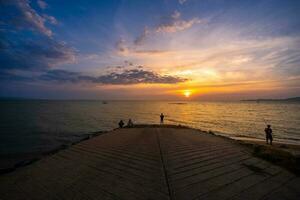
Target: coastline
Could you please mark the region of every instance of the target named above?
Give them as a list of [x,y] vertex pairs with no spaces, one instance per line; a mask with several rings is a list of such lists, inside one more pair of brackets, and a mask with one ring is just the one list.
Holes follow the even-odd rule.
[[259,145],[272,148],[279,148],[292,154],[295,156],[300,156],[300,145],[292,143],[288,143],[280,141],[273,141],[273,144],[271,145],[266,144],[265,140],[256,138],[244,137],[231,137],[231,139],[238,141],[245,144]]
[[288,170],[298,176],[300,176],[300,145],[294,144],[289,144],[278,142],[273,140],[273,145],[266,144],[264,140],[255,138],[243,137],[227,137],[220,135],[218,135],[211,131],[207,132],[216,136],[222,137],[238,144],[246,147],[250,151],[252,155],[256,157],[261,158],[276,165]]
[[92,138],[109,132],[111,131],[96,131],[85,135],[85,136],[78,140],[70,143],[71,144],[63,144],[51,150],[42,152],[36,152],[21,154],[9,154],[1,155],[0,163],[0,175],[12,172],[19,168],[24,167],[42,159],[48,156],[55,154],[60,151],[66,149],[67,149],[71,146],[75,145],[81,142]]
[[[273,145],[267,145],[264,140],[255,138],[243,137],[228,137],[214,133],[213,131],[205,131],[198,128],[194,128],[187,126],[183,125],[163,124],[137,124],[132,127],[125,127],[122,129],[139,128],[164,128],[187,129],[199,131],[203,133],[214,135],[214,136],[223,138],[236,144],[241,145],[247,148],[251,152],[253,156],[261,158],[274,164],[282,167],[290,171],[298,176],[300,175],[300,145],[294,144],[288,144],[280,142],[273,141]],[[31,153],[20,155],[14,158],[13,156],[9,155],[5,158],[9,158],[16,161],[11,161],[11,164],[7,164],[7,167],[0,166],[0,175],[12,172],[19,168],[27,166],[48,156],[58,153],[59,151],[67,149],[72,146],[95,137],[108,133],[112,134],[114,130],[119,129],[117,128],[107,131],[98,131],[88,134],[80,140],[73,142],[69,144],[64,144],[52,150],[46,152],[36,153]]]

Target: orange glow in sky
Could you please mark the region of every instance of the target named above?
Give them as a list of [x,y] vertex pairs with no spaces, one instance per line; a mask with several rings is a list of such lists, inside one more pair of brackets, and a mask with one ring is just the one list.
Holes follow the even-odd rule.
[[[180,1],[121,1],[117,3],[110,1],[106,3],[99,1],[61,4],[46,0],[50,8],[38,7],[36,1],[10,1],[1,5],[0,28],[1,32],[0,47],[1,51],[0,82],[0,96],[65,99],[150,100],[233,100],[265,98],[286,98],[300,95],[300,90],[300,52],[299,4],[294,1],[259,1],[234,1],[230,4],[222,1],[194,1],[190,0]],[[84,27],[83,31],[75,27]],[[12,9],[19,14],[11,13]],[[245,8],[246,13],[240,8]]]

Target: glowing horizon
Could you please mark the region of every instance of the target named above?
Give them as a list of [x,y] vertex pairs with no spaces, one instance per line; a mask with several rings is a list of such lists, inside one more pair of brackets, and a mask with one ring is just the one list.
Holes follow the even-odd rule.
[[1,55],[0,78],[1,83],[0,96],[43,98],[139,99],[232,100],[256,98],[283,98],[300,95],[300,27],[299,2],[291,1],[229,1],[225,2],[197,1],[128,1],[79,1],[75,4],[67,2],[63,5],[58,1],[25,1],[14,0],[7,2],[2,2],[0,24],[1,36],[0,45]]

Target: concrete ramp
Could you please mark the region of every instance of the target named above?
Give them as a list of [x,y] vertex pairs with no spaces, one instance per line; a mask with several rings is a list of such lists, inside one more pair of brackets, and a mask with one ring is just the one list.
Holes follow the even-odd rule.
[[43,159],[28,166],[19,169],[11,173],[0,176],[0,200],[29,199],[89,199],[151,199],[155,200],[164,199],[178,200],[185,199],[189,200],[196,199],[273,199],[300,199],[300,182],[299,178],[287,171],[263,160],[254,157],[242,146],[229,140],[195,130],[182,128],[147,127],[144,128],[119,129],[82,142]]

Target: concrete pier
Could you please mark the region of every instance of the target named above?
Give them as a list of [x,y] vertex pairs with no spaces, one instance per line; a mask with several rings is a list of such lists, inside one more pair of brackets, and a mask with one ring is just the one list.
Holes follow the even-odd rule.
[[29,199],[89,199],[151,199],[155,200],[164,199],[188,200],[195,199],[252,199],[300,199],[300,179],[288,171],[261,159],[253,157],[246,148],[233,141],[191,129],[183,128],[157,127],[145,127],[142,128],[119,129],[79,143],[30,165],[0,176],[0,200]]

